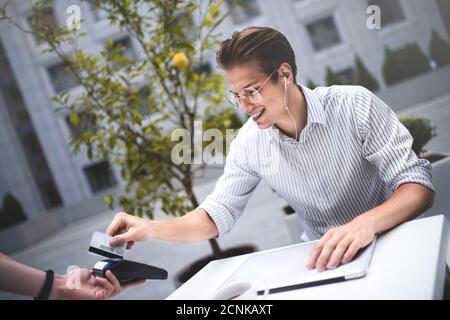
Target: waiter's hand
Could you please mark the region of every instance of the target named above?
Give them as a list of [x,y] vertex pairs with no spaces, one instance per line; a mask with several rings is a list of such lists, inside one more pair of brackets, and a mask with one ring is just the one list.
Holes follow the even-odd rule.
[[361,215],[350,222],[344,225],[330,230],[323,236],[310,253],[310,258],[306,268],[310,269],[317,268],[318,271],[321,272],[327,269],[334,269],[340,265],[350,262],[359,250],[369,245],[374,239],[376,233],[372,221],[363,215]]
[[[106,278],[96,277],[87,269],[80,269],[78,270],[61,276],[57,275],[55,276],[53,285],[49,299],[80,299],[84,300],[97,299],[108,299],[130,288],[143,284],[146,280],[138,280],[126,283],[127,284],[120,284],[117,278],[108,270],[106,273]],[[69,282],[72,286],[68,286]],[[73,284],[79,284],[76,286]]]

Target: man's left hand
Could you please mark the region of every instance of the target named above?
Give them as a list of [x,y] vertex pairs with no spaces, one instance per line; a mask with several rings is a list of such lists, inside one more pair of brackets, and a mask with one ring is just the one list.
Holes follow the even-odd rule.
[[371,219],[364,216],[359,216],[350,222],[342,226],[330,230],[323,236],[310,253],[310,258],[306,268],[311,269],[316,268],[320,272],[324,271],[327,269],[334,269],[340,265],[350,262],[359,250],[369,245],[374,240],[376,232]]

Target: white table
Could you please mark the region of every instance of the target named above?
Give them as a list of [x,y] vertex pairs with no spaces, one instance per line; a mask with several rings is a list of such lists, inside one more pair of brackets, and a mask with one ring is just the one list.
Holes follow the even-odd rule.
[[[269,295],[269,299],[431,299],[442,299],[445,275],[445,270],[449,229],[448,221],[441,215],[407,222],[386,233],[378,238],[374,253],[367,275],[363,278],[342,282]],[[186,300],[209,299],[220,286],[239,266],[248,255],[243,255],[220,260],[212,261],[193,277],[170,295],[167,299]],[[273,249],[265,252],[277,250]]]

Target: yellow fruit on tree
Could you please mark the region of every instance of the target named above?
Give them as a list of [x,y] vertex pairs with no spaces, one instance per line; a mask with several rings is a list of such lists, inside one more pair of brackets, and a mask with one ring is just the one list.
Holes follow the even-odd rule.
[[174,55],[172,61],[175,66],[179,69],[184,69],[188,66],[189,62],[188,58],[187,57],[184,52],[179,52]]

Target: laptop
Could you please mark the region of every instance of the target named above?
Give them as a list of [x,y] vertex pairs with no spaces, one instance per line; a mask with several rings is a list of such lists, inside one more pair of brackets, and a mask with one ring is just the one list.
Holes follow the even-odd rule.
[[260,283],[263,282],[265,289],[257,291],[257,295],[273,294],[277,293],[344,281],[364,277],[367,272],[375,246],[376,237],[373,242],[365,248],[361,249],[350,263],[342,265],[333,270],[327,270],[319,273],[316,269],[308,270],[306,266],[309,259],[309,254],[319,240],[289,246],[254,254],[245,259],[223,284],[219,288],[219,290],[241,283],[256,282]]

